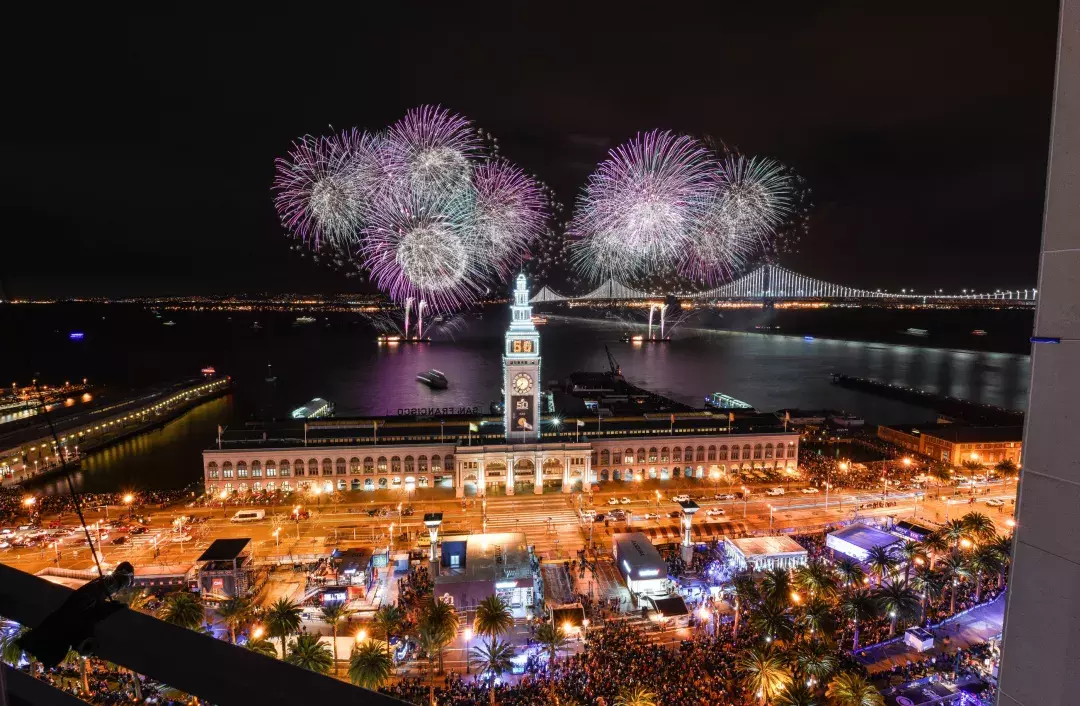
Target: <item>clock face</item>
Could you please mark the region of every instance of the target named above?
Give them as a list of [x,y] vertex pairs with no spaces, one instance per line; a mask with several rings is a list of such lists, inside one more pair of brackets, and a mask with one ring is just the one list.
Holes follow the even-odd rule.
[[514,391],[520,394],[527,394],[532,390],[533,382],[531,377],[527,374],[522,373],[515,376],[513,382]]

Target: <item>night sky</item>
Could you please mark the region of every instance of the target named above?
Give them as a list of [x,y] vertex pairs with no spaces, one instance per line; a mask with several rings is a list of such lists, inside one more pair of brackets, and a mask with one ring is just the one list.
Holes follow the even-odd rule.
[[854,286],[898,288],[1031,287],[1036,279],[1056,45],[1057,3],[1038,2],[935,3],[920,10],[911,4],[852,3],[844,8],[781,10],[777,3],[711,4],[700,14],[632,13],[626,3],[578,3],[596,9],[590,17],[577,5],[527,4],[543,12],[511,16],[502,10],[392,10],[379,3],[379,13],[309,17],[299,7],[288,18],[229,20],[188,17],[125,22],[99,17],[11,24],[3,51],[6,77],[3,126],[4,255],[0,269],[10,297],[352,290],[357,284],[292,252],[271,204],[273,162],[297,136],[353,126],[378,130],[420,103],[441,103],[498,136],[503,155],[545,179],[568,207],[605,151],[641,130],[664,128],[704,136],[788,163],[808,180],[815,206],[799,252],[783,255],[781,263],[807,274]]

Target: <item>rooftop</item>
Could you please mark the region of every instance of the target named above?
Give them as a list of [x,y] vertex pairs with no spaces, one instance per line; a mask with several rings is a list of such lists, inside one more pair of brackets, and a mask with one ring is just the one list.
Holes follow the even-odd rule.
[[[506,579],[530,578],[532,573],[531,556],[524,533],[519,532],[466,535],[450,535],[442,539],[443,559],[438,568],[436,583],[452,583]],[[449,565],[448,560],[451,555],[456,553],[460,556],[461,545],[464,545],[464,565],[455,567]]]
[[744,557],[763,556],[800,553],[807,554],[807,550],[796,542],[786,535],[778,535],[766,537],[755,537],[734,539],[728,538],[726,541],[735,547]]
[[620,563],[625,561],[628,565],[627,571],[639,572],[653,570],[658,571],[658,576],[663,577],[667,575],[667,566],[648,536],[640,532],[632,532],[630,533],[617,533],[613,535],[613,543],[615,547],[617,559]]
[[895,424],[884,427],[897,432],[918,436],[927,436],[955,443],[1016,442],[1022,442],[1023,426],[970,426],[960,423],[940,423],[904,424]]
[[239,557],[244,551],[251,541],[251,538],[236,538],[234,539],[217,539],[209,546],[197,560],[198,562],[209,561],[232,561]]
[[879,547],[888,546],[900,542],[901,538],[889,533],[861,524],[854,524],[831,533],[829,536],[840,539],[867,551]]

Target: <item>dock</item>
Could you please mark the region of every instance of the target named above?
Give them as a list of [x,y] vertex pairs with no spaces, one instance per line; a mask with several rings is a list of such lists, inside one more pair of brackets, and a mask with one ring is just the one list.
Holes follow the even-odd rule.
[[1024,417],[1023,412],[990,405],[976,403],[911,387],[887,383],[871,379],[835,373],[831,375],[832,383],[842,387],[876,395],[931,409],[952,420],[982,426],[1022,426]]

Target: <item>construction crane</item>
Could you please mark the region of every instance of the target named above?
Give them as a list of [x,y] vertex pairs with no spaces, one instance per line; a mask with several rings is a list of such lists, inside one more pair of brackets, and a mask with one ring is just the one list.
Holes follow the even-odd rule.
[[607,357],[611,374],[614,376],[621,376],[621,367],[611,353],[607,345],[605,345],[605,350]]

